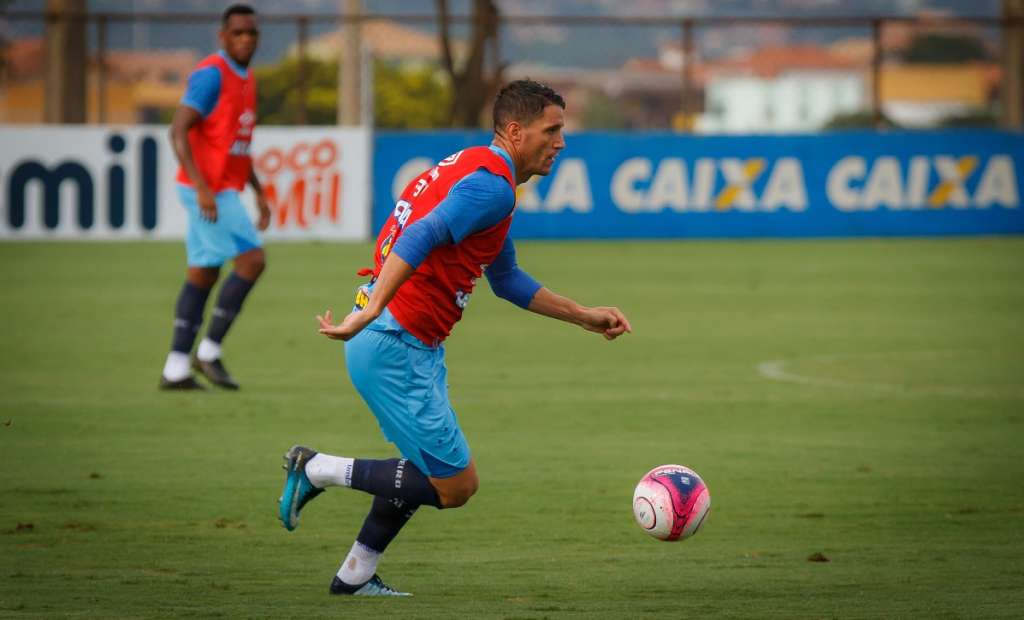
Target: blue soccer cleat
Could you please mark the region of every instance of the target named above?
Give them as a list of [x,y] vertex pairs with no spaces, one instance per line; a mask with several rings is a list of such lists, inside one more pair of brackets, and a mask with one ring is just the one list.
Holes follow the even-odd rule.
[[378,575],[374,574],[370,580],[363,584],[353,586],[345,583],[335,575],[330,587],[330,594],[335,595],[374,596],[412,596],[411,593],[401,592],[397,591],[383,583],[381,579]]
[[289,450],[284,457],[286,463],[285,468],[287,472],[283,493],[279,500],[279,518],[286,529],[292,532],[298,525],[300,511],[307,503],[321,493],[323,489],[314,486],[310,481],[305,472],[305,465],[318,453],[312,449],[296,445]]

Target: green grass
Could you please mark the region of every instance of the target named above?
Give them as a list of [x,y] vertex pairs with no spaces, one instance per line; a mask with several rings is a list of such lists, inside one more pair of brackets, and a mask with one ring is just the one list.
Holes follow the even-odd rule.
[[[615,342],[520,311],[480,288],[447,347],[452,397],[481,472],[482,490],[464,509],[422,509],[385,556],[380,571],[388,582],[416,593],[410,600],[340,600],[327,596],[327,585],[358,529],[370,498],[354,491],[333,490],[308,507],[299,530],[288,534],[274,518],[281,483],[280,454],[297,441],[338,454],[383,457],[392,453],[345,376],[341,346],[315,334],[314,313],[347,308],[369,252],[365,245],[270,245],[269,268],[227,341],[226,360],[244,386],[240,393],[166,394],[154,389],[170,338],[172,308],[182,277],[184,253],[179,244],[0,244],[2,355],[0,374],[0,617],[142,617],[665,618],[1020,618],[1024,593],[1024,238],[715,243],[520,243],[520,262],[543,282],[586,303],[619,305],[631,318],[636,334]],[[696,468],[709,484],[714,508],[701,534],[681,544],[650,540],[632,522],[630,499],[635,480],[654,465],[675,462]],[[765,377],[758,365],[772,361],[782,380]],[[830,562],[808,562],[818,552]]]

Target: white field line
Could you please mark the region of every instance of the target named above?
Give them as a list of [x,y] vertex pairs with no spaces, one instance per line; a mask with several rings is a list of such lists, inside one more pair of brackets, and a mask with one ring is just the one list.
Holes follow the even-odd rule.
[[[846,389],[869,390],[879,392],[913,396],[943,396],[973,398],[1024,399],[1024,388],[1018,387],[1002,390],[953,385],[909,386],[886,383],[849,381],[827,376],[817,376],[805,375],[790,371],[786,366],[795,360],[777,359],[759,362],[756,367],[758,375],[771,380],[789,383]],[[844,354],[807,357],[799,359],[806,362],[827,362],[852,358],[883,354]]]

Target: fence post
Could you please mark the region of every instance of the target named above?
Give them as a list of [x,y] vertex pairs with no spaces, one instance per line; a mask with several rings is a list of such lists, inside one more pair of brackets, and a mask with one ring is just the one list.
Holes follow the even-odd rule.
[[872,124],[875,129],[881,128],[883,118],[881,104],[881,67],[883,58],[881,37],[883,24],[883,20],[879,18],[871,19],[872,37],[872,61],[871,66],[872,80]]
[[341,57],[339,67],[341,74],[339,81],[339,104],[337,120],[339,125],[358,125],[361,120],[361,70],[360,66],[362,45],[361,35],[362,23],[362,0],[344,0],[345,11],[345,20],[342,27]]
[[45,38],[47,53],[45,76],[45,118],[47,123],[82,123],[86,121],[86,76],[87,72],[85,22],[87,18],[85,0],[47,0]]
[[298,99],[297,116],[296,121],[298,125],[304,125],[308,124],[307,107],[308,90],[307,61],[306,49],[307,45],[309,18],[305,16],[297,18],[297,28],[298,32],[297,49],[298,56],[297,61],[297,77]]
[[1001,27],[1003,53],[1002,114],[1002,125],[1007,128],[1020,129],[1024,126],[1024,0],[1003,0],[1003,19]]
[[693,30],[694,22],[693,18],[687,18],[682,21],[682,95],[683,131],[692,132],[695,124],[693,117],[694,112],[691,105],[692,93],[692,68],[694,52]]
[[97,71],[97,122],[104,125],[107,121],[107,99],[106,95],[107,77],[106,57],[107,53],[107,27],[108,19],[106,14],[100,14],[97,19],[97,51],[96,55]]

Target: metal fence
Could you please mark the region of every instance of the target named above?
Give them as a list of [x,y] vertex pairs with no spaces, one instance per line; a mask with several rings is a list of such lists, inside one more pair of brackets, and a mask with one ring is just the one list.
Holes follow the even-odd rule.
[[[585,113],[572,122],[578,127],[707,130],[716,114],[727,116],[737,96],[718,79],[722,74],[762,78],[796,68],[818,76],[841,69],[863,84],[862,97],[854,92],[850,116],[877,128],[893,122],[886,110],[896,110],[885,90],[913,89],[912,80],[940,88],[956,76],[973,84],[953,110],[1018,129],[1022,122],[1020,41],[1024,34],[1024,19],[985,17],[698,17],[678,18],[547,15],[511,15],[501,17],[495,52],[509,78],[527,75],[551,82]],[[168,109],[184,84],[188,64],[214,49],[221,16],[216,13],[98,13],[70,14],[12,11],[3,14],[3,65],[0,69],[0,122],[46,122],[54,89],[39,78],[49,72],[46,31],[64,24],[84,24],[86,57],[79,64],[88,75],[87,122],[164,121]],[[263,68],[289,62],[288,100],[292,102],[282,123],[334,122],[311,113],[328,91],[316,92],[315,72],[331,49],[332,34],[347,24],[356,25],[397,49],[383,53],[369,44],[373,55],[402,54],[401,41],[420,48],[405,51],[420,65],[440,76],[438,54],[431,57],[425,41],[436,37],[437,14],[261,14],[261,52],[254,63]],[[928,34],[934,41],[975,40],[980,47],[958,60],[918,64],[914,72],[896,70],[909,64],[906,53],[916,34]],[[130,117],[113,113],[126,91],[119,85],[132,79],[139,104]],[[455,41],[468,39],[472,16],[452,15],[449,20]],[[763,124],[781,113],[766,102]],[[815,64],[812,57],[821,49],[829,51]],[[146,77],[146,71],[159,70],[166,63],[161,75]]]

